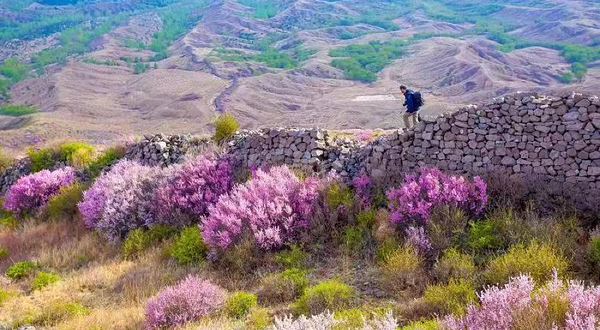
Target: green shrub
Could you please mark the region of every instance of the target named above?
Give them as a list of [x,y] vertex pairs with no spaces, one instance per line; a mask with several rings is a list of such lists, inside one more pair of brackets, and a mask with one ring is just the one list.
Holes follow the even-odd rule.
[[589,243],[589,255],[590,259],[594,264],[596,266],[600,266],[600,237],[593,237]]
[[376,252],[376,261],[380,263],[382,263],[386,261],[399,247],[399,245],[397,241],[392,237],[389,237],[383,241],[379,246]]
[[423,298],[425,303],[437,314],[442,315],[450,314],[457,315],[462,315],[466,312],[466,308],[477,301],[477,295],[473,283],[466,280],[458,280],[451,279],[449,283],[445,285],[443,284],[428,286],[425,290]]
[[503,244],[503,241],[501,237],[499,237],[499,231],[498,224],[492,220],[488,219],[478,222],[473,222],[469,230],[468,245],[475,251],[493,250],[501,248]]
[[447,206],[435,207],[426,226],[426,230],[429,240],[434,251],[442,251],[454,246],[460,245],[466,238],[469,219],[461,209]]
[[103,169],[113,164],[124,156],[125,152],[125,148],[118,146],[120,147],[111,147],[107,149],[98,157],[90,162],[85,170],[85,172],[89,177],[93,178],[98,177]]
[[308,314],[313,315],[321,313],[327,310],[334,311],[350,307],[355,296],[355,292],[353,288],[337,280],[328,280],[307,288],[299,299],[294,304],[293,308],[297,314]]
[[213,120],[213,124],[215,128],[215,132],[213,138],[216,142],[220,143],[234,135],[239,128],[239,124],[237,120],[231,113],[226,113],[219,116]]
[[13,105],[9,104],[9,105],[0,106],[0,115],[2,115],[16,117],[32,114],[37,112],[37,108],[32,106],[18,105]]
[[232,294],[227,300],[225,304],[225,311],[230,317],[240,319],[244,317],[249,313],[251,309],[257,305],[257,296],[251,293],[246,292],[242,291],[239,291]]
[[288,302],[293,300],[300,296],[309,283],[306,272],[302,270],[294,268],[290,268],[280,273],[270,274],[262,279],[258,292],[258,296],[261,302],[273,304]]
[[473,259],[470,255],[464,254],[453,248],[445,251],[443,255],[433,268],[433,273],[439,282],[448,283],[452,279],[462,279],[472,281],[474,280],[477,272]]
[[356,219],[359,226],[364,228],[369,229],[373,227],[375,223],[377,212],[374,210],[369,210],[365,211],[361,211],[356,214]]
[[0,306],[7,300],[15,296],[17,295],[14,292],[6,290],[2,288],[0,288]]
[[405,326],[399,328],[399,330],[441,330],[438,320],[434,319],[430,320],[422,321],[417,321]]
[[0,66],[0,74],[1,74],[10,80],[13,84],[18,82],[26,78],[30,70],[29,64],[22,63],[19,59],[15,58],[8,58]]
[[530,274],[537,283],[546,283],[551,277],[554,269],[558,272],[559,277],[565,274],[569,265],[565,257],[558,252],[554,247],[547,243],[540,243],[533,241],[527,246],[520,244],[511,247],[507,253],[499,256],[491,260],[486,271],[486,278],[489,283],[494,284],[498,283],[501,284],[507,283],[510,278],[522,274]]
[[171,227],[163,225],[156,225],[148,229],[144,229],[140,228],[130,231],[122,246],[122,253],[125,258],[131,258],[137,255],[151,246],[159,243],[175,235],[177,231]]
[[303,250],[300,246],[296,245],[292,245],[289,250],[284,250],[280,251],[275,254],[275,259],[278,264],[282,267],[287,268],[296,268],[301,269],[305,268],[307,263],[308,257],[308,253]]
[[41,314],[30,319],[28,323],[45,327],[50,327],[75,317],[88,315],[90,312],[89,308],[77,302],[56,302],[43,310]]
[[325,201],[330,210],[334,211],[335,210],[342,206],[346,207],[348,209],[352,207],[354,200],[354,196],[352,190],[348,187],[338,182],[334,182],[328,186],[325,192]]
[[8,249],[4,248],[0,248],[0,260],[3,260],[7,258],[9,254]]
[[179,237],[175,241],[171,247],[170,254],[178,263],[183,265],[197,263],[201,262],[204,258],[207,251],[207,247],[203,241],[198,226],[191,226],[183,229]]
[[573,82],[575,78],[574,74],[571,72],[565,72],[565,73],[561,75],[560,80],[562,83],[569,84]]
[[45,169],[49,169],[56,165],[58,156],[55,151],[55,150],[51,148],[47,148],[37,149],[30,148],[27,152],[29,158],[31,162],[31,171],[35,173]]
[[266,308],[254,307],[256,308],[252,308],[246,320],[246,325],[247,329],[252,330],[262,330],[266,329],[270,326],[272,322],[272,318],[270,314],[268,309]]
[[32,282],[31,287],[32,290],[39,290],[49,285],[57,282],[60,280],[60,276],[56,274],[41,271],[37,273]]
[[365,243],[365,239],[364,239],[366,231],[362,226],[355,226],[349,225],[351,226],[346,226],[343,230],[343,245],[348,251],[353,253],[362,251]]
[[33,272],[37,268],[36,264],[30,261],[21,261],[15,263],[6,270],[5,275],[9,278],[14,280],[18,280],[23,278],[27,276]]
[[397,249],[390,253],[381,264],[382,282],[387,288],[395,292],[401,292],[410,289],[416,289],[417,292],[422,286],[425,274],[423,268],[423,262],[417,251],[412,246],[404,246]]
[[78,141],[70,142],[59,145],[59,154],[60,160],[65,161],[79,168],[83,168],[89,164],[93,158],[94,153],[95,149],[90,145],[86,143]]
[[48,202],[45,208],[45,212],[50,220],[68,219],[73,218],[78,212],[77,204],[82,200],[84,191],[88,188],[86,185],[80,182],[77,182],[61,188],[59,194],[51,197]]

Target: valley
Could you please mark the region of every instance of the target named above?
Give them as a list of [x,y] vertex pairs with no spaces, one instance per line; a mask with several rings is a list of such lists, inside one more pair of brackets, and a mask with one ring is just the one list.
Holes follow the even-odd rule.
[[[9,81],[4,104],[34,106],[38,113],[15,117],[0,114],[0,147],[17,151],[34,142],[41,144],[71,137],[105,145],[128,136],[151,132],[202,134],[210,132],[210,120],[219,113],[231,112],[245,129],[276,126],[321,127],[343,130],[362,128],[394,128],[400,126],[401,97],[397,87],[403,83],[426,94],[423,116],[436,116],[467,104],[518,91],[532,91],[556,94],[575,90],[594,94],[600,89],[600,5],[592,1],[521,1],[499,0],[481,4],[469,0],[403,1],[245,0],[77,1],[67,5],[49,0],[49,5],[25,1],[19,6],[0,0],[0,41],[6,45],[0,53],[0,60],[17,59],[30,70],[24,79]],[[56,16],[48,22],[46,15]]]

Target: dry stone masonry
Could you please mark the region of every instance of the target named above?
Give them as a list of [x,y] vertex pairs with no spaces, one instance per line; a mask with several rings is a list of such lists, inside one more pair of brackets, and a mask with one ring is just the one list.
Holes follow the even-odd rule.
[[585,97],[579,93],[561,97],[550,97],[533,94],[516,94],[495,99],[483,105],[466,107],[451,115],[438,117],[434,122],[422,122],[412,130],[394,132],[365,145],[358,145],[348,140],[331,140],[326,130],[268,129],[241,133],[231,142],[230,151],[247,166],[280,163],[295,165],[310,165],[321,171],[333,170],[344,176],[351,176],[359,172],[365,172],[386,182],[394,181],[403,173],[412,172],[423,166],[434,166],[449,172],[475,174],[500,170],[509,174],[546,176],[561,182],[581,183],[590,188],[600,189],[600,103],[597,97]]
[[[335,132],[317,129],[276,128],[238,132],[225,148],[244,168],[270,164],[285,164],[301,167],[308,167],[318,172],[334,171],[348,179],[359,173],[366,173],[384,183],[394,183],[405,173],[413,172],[422,166],[434,166],[444,171],[463,174],[477,174],[489,172],[501,172],[509,175],[540,176],[560,182],[573,183],[583,188],[600,189],[600,102],[598,97],[572,94],[561,97],[552,97],[522,93],[498,98],[481,105],[467,107],[452,114],[439,117],[433,121],[421,123],[412,129],[394,131],[368,143],[361,143],[351,138],[337,138]],[[145,136],[141,141],[128,147],[125,157],[149,165],[165,166],[182,161],[186,155],[217,149],[208,141],[185,135],[168,136],[160,134]],[[28,173],[26,159],[0,176],[0,188],[2,192],[20,176]]]

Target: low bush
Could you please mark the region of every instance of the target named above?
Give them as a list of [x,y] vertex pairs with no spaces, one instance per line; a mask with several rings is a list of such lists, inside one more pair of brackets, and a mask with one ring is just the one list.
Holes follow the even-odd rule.
[[265,308],[255,307],[257,308],[252,308],[249,314],[246,319],[245,323],[249,330],[262,330],[266,329],[271,325],[272,321],[272,317],[271,317],[269,309]]
[[174,228],[162,225],[155,225],[148,229],[144,229],[140,228],[130,231],[122,246],[122,253],[125,258],[131,258],[136,256],[151,246],[159,243],[175,235],[176,231]]
[[47,148],[37,149],[31,148],[27,150],[27,154],[30,161],[31,165],[30,165],[32,173],[35,173],[46,169],[50,169],[58,163],[59,159],[58,152],[53,148]]
[[82,200],[84,191],[88,188],[84,183],[76,182],[70,185],[61,187],[60,191],[55,195],[50,198],[44,210],[48,218],[52,220],[69,219],[73,218],[78,212],[78,203]]
[[91,187],[84,194],[84,198],[78,205],[79,211],[82,216],[87,227],[95,229],[99,233],[113,241],[125,238],[131,230],[150,226],[156,222],[153,211],[154,206],[153,199],[155,189],[159,180],[159,169],[144,166],[132,161],[125,160],[115,164],[111,170],[97,179]]
[[9,189],[6,195],[3,207],[18,217],[35,214],[43,208],[53,196],[59,194],[61,188],[69,185],[75,182],[76,178],[75,172],[73,168],[68,167],[50,172],[46,170],[22,177],[13,185]]
[[5,272],[5,276],[13,280],[19,280],[30,275],[34,271],[39,267],[36,264],[30,261],[21,261],[15,263],[8,268]]
[[299,314],[313,315],[321,313],[328,310],[333,311],[350,307],[355,297],[355,292],[353,288],[337,280],[328,280],[307,288],[294,304],[294,310]]
[[553,271],[556,271],[560,277],[567,271],[569,264],[566,258],[557,251],[554,247],[547,243],[539,243],[535,241],[526,246],[519,244],[510,248],[506,254],[498,256],[490,261],[485,276],[488,283],[497,284],[507,283],[510,278],[522,274],[529,274],[537,283],[544,283],[549,279]]
[[213,120],[213,124],[215,128],[215,132],[213,138],[216,142],[220,143],[224,141],[234,135],[239,128],[239,124],[237,120],[233,115],[229,113],[225,113],[217,117]]
[[240,319],[244,318],[257,304],[257,296],[251,293],[242,291],[237,291],[239,292],[235,292],[226,300],[224,309],[228,316],[233,318]]
[[217,203],[220,196],[228,192],[232,189],[234,181],[231,163],[228,159],[221,159],[211,156],[201,155],[187,162],[169,167],[163,175],[163,181],[160,185],[161,189],[157,190],[155,203],[157,219],[160,223],[176,226],[184,226],[199,222],[199,217],[207,215],[208,207]]
[[419,254],[416,249],[410,246],[404,246],[397,249],[390,253],[381,264],[382,281],[385,286],[393,292],[403,292],[408,290],[415,291],[420,291],[424,283],[423,282],[425,276],[422,258]]
[[176,285],[167,288],[154,297],[148,300],[146,307],[146,325],[148,329],[155,329],[172,328],[183,325],[189,322],[196,321],[202,317],[208,316],[218,311],[224,304],[226,297],[226,292],[221,288],[213,284],[207,280],[203,280],[195,276],[191,275]]
[[[596,267],[600,267],[600,237],[592,237],[592,238],[589,243],[589,257],[591,261],[594,265]],[[1,260],[1,255],[0,258]]]
[[470,307],[465,316],[447,316],[442,323],[445,328],[453,330],[474,329],[540,329],[565,328],[594,329],[600,316],[600,311],[597,307],[600,303],[600,295],[598,295],[598,287],[585,288],[581,283],[572,281],[567,283],[554,275],[548,283],[536,287],[536,280],[526,274],[510,279],[506,285],[490,287],[479,294],[479,304]]
[[425,224],[429,218],[433,208],[441,206],[449,206],[461,209],[466,212],[476,214],[481,212],[487,203],[486,185],[478,176],[471,182],[463,177],[447,175],[436,169],[427,168],[421,170],[418,175],[407,175],[401,188],[387,190],[387,196],[390,201],[391,222],[401,225]]
[[8,258],[9,254],[8,249],[4,248],[0,248],[0,261],[5,259]]
[[2,306],[5,301],[17,295],[15,293],[2,288],[0,288],[0,306]]
[[449,284],[442,284],[427,286],[424,293],[423,299],[426,305],[438,315],[444,315],[448,314],[459,315],[463,315],[466,311],[467,307],[477,301],[477,295],[473,283],[466,280],[450,280]]
[[28,323],[44,327],[52,327],[60,323],[76,317],[83,316],[90,314],[91,310],[87,307],[77,302],[62,302],[58,301],[51,304],[41,312],[42,313],[31,318]]
[[303,250],[300,246],[296,245],[291,245],[289,249],[278,251],[275,255],[275,260],[281,267],[286,268],[293,268],[304,269],[308,261],[309,256],[307,252]]
[[90,162],[84,172],[91,178],[96,178],[101,174],[102,170],[107,168],[115,163],[120,159],[124,157],[125,152],[125,148],[121,146],[115,146],[107,149],[103,152],[96,158]]
[[261,302],[272,304],[284,303],[292,301],[301,295],[309,283],[306,272],[302,270],[294,268],[290,268],[282,272],[268,275],[262,279],[258,292],[258,297]]
[[476,276],[477,272],[472,256],[463,253],[453,248],[444,251],[443,255],[434,266],[433,270],[433,274],[438,281],[442,283],[448,283],[451,279],[471,281],[474,281]]
[[311,178],[300,181],[287,166],[278,166],[265,171],[260,168],[255,172],[252,179],[244,185],[238,185],[230,193],[223,195],[215,205],[209,208],[208,216],[202,219],[203,239],[213,249],[227,249],[239,242],[244,235],[253,239],[255,246],[263,250],[272,250],[293,242],[302,229],[306,228],[310,225],[315,203],[318,196],[319,181]]
[[[325,313],[309,316],[301,315],[299,318],[295,319],[290,316],[285,316],[282,318],[276,317],[273,325],[272,326],[272,330],[302,330],[325,329],[348,329],[347,322],[338,319],[330,312],[323,312]],[[371,320],[365,320],[360,329],[365,330],[373,330],[377,329],[386,330],[397,329],[398,325],[396,320],[390,311],[381,317],[375,317]],[[350,329],[356,329],[351,327]]]
[[432,209],[431,215],[425,226],[428,239],[430,243],[433,255],[437,255],[447,249],[456,246],[463,246],[467,236],[468,226],[470,217],[461,209],[445,205],[436,207]]
[[170,248],[170,254],[178,263],[183,265],[192,264],[196,264],[204,260],[208,249],[203,240],[198,227],[197,226],[185,227],[179,236]]
[[92,160],[94,155],[95,149],[90,145],[86,143],[78,141],[64,143],[59,146],[59,150],[60,160],[67,162],[74,166],[78,168],[83,168],[89,164]]
[[431,320],[421,321],[417,321],[405,326],[399,328],[398,330],[441,330],[441,328],[437,319],[433,319]]
[[31,289],[34,290],[39,290],[47,286],[55,283],[59,281],[60,280],[60,276],[56,274],[41,271],[36,274],[31,284]]
[[341,183],[337,182],[333,182],[328,185],[325,191],[325,201],[330,211],[334,211],[343,206],[346,210],[351,210],[354,203],[354,195],[351,189]]

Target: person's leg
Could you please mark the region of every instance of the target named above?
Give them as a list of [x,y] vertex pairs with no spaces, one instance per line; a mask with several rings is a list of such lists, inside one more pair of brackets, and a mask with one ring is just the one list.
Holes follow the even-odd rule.
[[403,119],[402,117],[404,124],[405,128],[410,128],[410,124],[409,117],[411,114],[407,112],[406,112],[402,115]]
[[413,118],[413,125],[415,126],[419,123],[418,112],[414,112],[416,113],[413,113],[412,120]]

